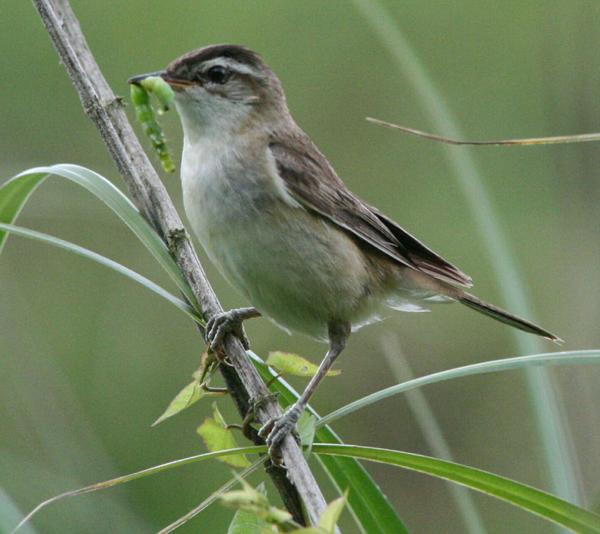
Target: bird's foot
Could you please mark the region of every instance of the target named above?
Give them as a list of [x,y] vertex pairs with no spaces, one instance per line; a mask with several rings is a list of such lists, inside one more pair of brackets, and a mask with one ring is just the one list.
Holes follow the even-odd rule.
[[259,431],[259,436],[265,439],[271,457],[276,464],[281,464],[281,458],[279,452],[280,447],[283,441],[292,431],[297,440],[299,439],[295,433],[295,426],[301,415],[305,407],[296,403],[286,410],[280,417],[272,419],[263,425]]
[[246,317],[237,308],[214,315],[207,323],[205,333],[205,339],[207,344],[214,352],[221,345],[226,335],[232,333],[238,337],[246,350],[249,348],[249,342],[243,328],[243,321]]

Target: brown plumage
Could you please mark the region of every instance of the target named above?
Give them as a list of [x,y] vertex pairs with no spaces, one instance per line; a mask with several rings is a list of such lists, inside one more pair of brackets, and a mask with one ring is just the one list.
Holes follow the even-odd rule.
[[392,260],[402,268],[408,268],[425,274],[442,283],[432,285],[443,295],[459,301],[468,307],[499,321],[529,333],[539,335],[555,342],[562,342],[559,337],[531,322],[484,301],[455,286],[470,288],[473,284],[471,277],[433,251],[393,221],[352,193],[338,176],[325,157],[305,133],[298,129],[291,132],[276,131],[272,134],[269,146],[276,161],[279,173],[294,198],[317,215],[325,218],[355,238],[361,247],[370,248],[372,253],[380,254]]
[[162,76],[174,89],[184,131],[182,178],[185,209],[196,235],[223,275],[257,308],[236,309],[213,318],[207,326],[207,340],[215,349],[229,331],[238,329],[242,320],[262,313],[283,327],[329,341],[328,353],[298,401],[281,418],[260,429],[272,451],[291,430],[315,388],[344,347],[351,330],[381,318],[386,308],[420,312],[429,302],[456,301],[513,327],[557,341],[558,337],[537,325],[482,301],[464,290],[472,285],[471,278],[349,190],[320,151],[293,120],[279,79],[255,52],[235,45],[215,45],[193,51],[172,62]]

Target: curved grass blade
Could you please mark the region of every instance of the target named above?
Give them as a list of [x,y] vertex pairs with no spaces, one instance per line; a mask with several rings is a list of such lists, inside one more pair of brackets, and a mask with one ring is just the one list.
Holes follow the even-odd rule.
[[[412,412],[413,417],[432,453],[435,457],[449,461],[455,461],[450,445],[444,436],[444,432],[424,392],[418,389],[405,392],[405,399]],[[449,492],[464,523],[465,534],[487,534],[487,530],[472,493],[462,486],[447,482]],[[404,382],[415,379],[411,366],[398,341],[397,336],[387,335],[382,340],[382,353],[394,378],[398,382]]]
[[334,455],[357,458],[401,467],[449,480],[505,501],[557,524],[583,534],[600,534],[600,516],[538,489],[489,472],[456,463],[417,454],[377,448],[338,444],[313,444],[313,452],[319,455]]
[[541,137],[535,138],[524,138],[493,140],[461,140],[430,133],[374,118],[366,117],[368,122],[389,128],[399,130],[403,132],[423,138],[447,144],[462,146],[466,145],[477,146],[526,146],[575,143],[581,142],[600,141],[600,133],[577,134],[571,135]]
[[202,461],[227,456],[239,454],[266,453],[266,446],[250,446],[233,449],[204,453],[172,461],[98,483],[74,490],[62,493],[44,501],[34,508],[30,513],[25,516],[13,530],[11,534],[15,532],[41,510],[50,504],[62,499],[92,492],[108,488],[142,478],[185,465]]
[[[510,305],[513,312],[535,321],[531,304],[528,300],[522,278],[507,239],[471,152],[467,149],[446,151],[446,155],[454,169],[454,173],[490,257],[492,266],[505,304]],[[535,422],[542,446],[544,467],[548,473],[550,485],[555,493],[573,502],[581,501],[580,490],[577,478],[578,468],[576,455],[567,438],[570,434],[568,420],[562,417],[558,399],[546,370],[529,368],[525,372]],[[463,136],[444,96],[439,90],[415,51],[380,0],[353,0],[354,5],[363,15],[401,72],[403,79],[412,85],[423,109],[428,115],[436,130],[449,137],[459,139]],[[541,340],[516,330],[510,330],[522,355],[540,353],[544,350]]]
[[472,375],[506,371],[531,367],[582,364],[600,364],[600,350],[585,350],[583,351],[567,351],[509,358],[505,359],[488,361],[464,366],[427,375],[380,390],[348,404],[330,413],[317,421],[317,429],[367,406],[397,394],[430,384]]
[[79,255],[94,261],[107,267],[133,280],[162,297],[184,312],[196,322],[202,324],[202,320],[191,306],[187,303],[176,297],[153,282],[136,272],[108,258],[82,247],[55,237],[50,235],[13,225],[0,223],[0,231],[11,233],[46,243]]
[[[384,494],[371,477],[364,467],[355,459],[351,458],[328,456],[316,457],[341,495],[349,488],[351,488],[348,498],[348,507],[357,526],[361,532],[368,534],[400,534],[408,532],[396,511],[391,505]],[[285,407],[290,405],[298,399],[299,395],[290,385],[267,366],[260,357],[251,351],[247,351],[262,379],[269,384],[270,389],[278,394],[279,402]],[[324,443],[342,443],[341,439],[337,436],[329,426],[317,424],[315,440]],[[310,406],[306,409],[319,421],[320,417],[314,409]]]
[[[164,269],[189,302],[197,309],[195,297],[181,273],[179,268],[171,256],[166,246],[160,237],[141,215],[131,201],[115,186],[103,176],[87,168],[71,164],[59,164],[33,168],[18,174],[0,187],[0,222],[7,223],[12,223],[16,218],[30,196],[35,190],[48,176],[55,175],[63,177],[85,188],[110,207],[133,232]],[[0,231],[0,252],[6,235]]]
[[[0,223],[5,223],[10,224],[15,220],[23,208],[27,200],[44,179],[46,175],[39,173],[24,175],[18,179],[14,178],[5,183],[0,189]],[[8,236],[7,232],[0,231],[0,254]]]

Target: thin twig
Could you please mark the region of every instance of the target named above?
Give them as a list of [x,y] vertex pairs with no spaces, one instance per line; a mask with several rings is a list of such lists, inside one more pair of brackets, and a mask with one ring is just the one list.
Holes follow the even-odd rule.
[[366,117],[367,121],[375,124],[427,139],[447,144],[456,145],[493,146],[526,146],[575,143],[596,141],[600,141],[600,133],[593,133],[531,138],[524,138],[493,140],[460,140],[426,132],[397,124],[370,117]]
[[[223,310],[209,283],[185,231],[183,224],[159,178],[144,152],[127,119],[120,99],[115,96],[102,74],[87,44],[78,22],[67,0],[32,0],[79,95],[85,113],[93,120],[120,172],[135,204],[143,215],[163,238],[194,293],[205,321]],[[326,504],[319,488],[298,445],[290,435],[284,442],[281,451],[287,470],[270,467],[267,471],[272,478],[286,506],[297,522],[304,522],[299,499],[303,501],[310,523],[316,523]],[[231,335],[225,339],[224,351],[232,366],[219,366],[242,417],[248,411],[251,399],[267,397],[269,392],[249,360],[239,339]],[[257,420],[262,423],[282,413],[275,399],[267,399],[257,411]]]

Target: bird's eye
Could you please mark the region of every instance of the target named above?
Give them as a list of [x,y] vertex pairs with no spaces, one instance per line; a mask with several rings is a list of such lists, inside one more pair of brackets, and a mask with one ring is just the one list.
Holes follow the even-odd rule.
[[217,65],[212,67],[206,72],[206,76],[209,81],[216,84],[222,84],[226,83],[229,78],[230,74],[229,70],[222,66]]

